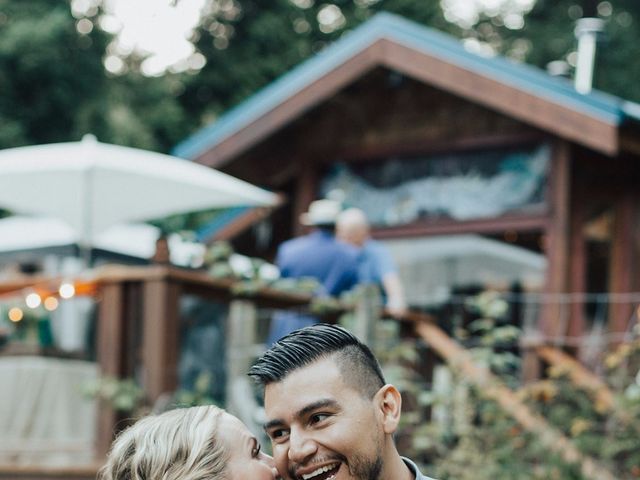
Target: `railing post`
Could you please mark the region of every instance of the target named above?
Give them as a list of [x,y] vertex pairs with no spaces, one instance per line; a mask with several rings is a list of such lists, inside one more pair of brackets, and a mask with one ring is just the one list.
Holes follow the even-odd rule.
[[378,288],[373,285],[362,285],[358,287],[357,299],[354,315],[353,333],[364,343],[369,346],[373,346],[376,338],[375,332],[376,326],[381,317],[382,307],[381,296]]
[[225,405],[227,410],[238,417],[251,428],[256,428],[260,431],[261,426],[255,424],[255,411],[258,406],[253,397],[250,383],[247,374],[253,360],[253,356],[256,352],[257,336],[257,309],[255,303],[247,300],[234,300],[230,303],[226,329],[225,355],[227,376],[225,394]]
[[[101,300],[98,305],[99,311],[97,329],[97,359],[99,367],[100,375],[118,378],[123,374],[124,340],[124,288],[121,282],[106,283],[101,288]],[[99,400],[99,412],[97,420],[96,458],[102,460],[108,451],[114,436],[114,429],[119,415],[107,401]]]
[[147,280],[143,285],[142,340],[143,375],[142,381],[147,399],[154,403],[162,394],[174,391],[178,385],[178,375],[177,368],[179,357],[179,328],[180,324],[179,313],[179,301],[181,293],[181,285],[172,281],[167,275],[161,278]]

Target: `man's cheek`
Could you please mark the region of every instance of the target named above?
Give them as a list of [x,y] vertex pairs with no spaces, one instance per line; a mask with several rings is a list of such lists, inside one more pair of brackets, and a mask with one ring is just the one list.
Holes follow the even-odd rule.
[[274,462],[277,469],[282,478],[286,480],[293,480],[288,474],[288,458],[286,450],[282,448],[278,448],[278,446],[274,444],[273,448],[273,452]]

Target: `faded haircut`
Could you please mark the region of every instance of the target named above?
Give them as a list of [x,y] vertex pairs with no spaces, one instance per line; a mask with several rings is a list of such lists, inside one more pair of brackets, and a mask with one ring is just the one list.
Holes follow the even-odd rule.
[[325,358],[333,357],[346,384],[351,385],[366,398],[372,398],[379,389],[386,383],[378,362],[370,349],[349,331],[337,325],[323,324],[316,324],[292,332],[279,340],[257,360],[248,373],[259,385],[264,386],[281,381],[290,373]]

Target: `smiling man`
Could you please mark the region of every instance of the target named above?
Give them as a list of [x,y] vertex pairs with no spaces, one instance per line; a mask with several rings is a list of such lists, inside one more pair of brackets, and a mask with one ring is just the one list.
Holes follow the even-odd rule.
[[267,419],[265,430],[272,441],[274,460],[281,475],[292,480],[432,480],[420,473],[414,463],[398,454],[393,438],[401,415],[401,395],[394,386],[386,383],[378,363],[369,348],[348,331],[338,326],[318,324],[295,331],[279,340],[258,360],[248,374],[264,387],[264,400]]

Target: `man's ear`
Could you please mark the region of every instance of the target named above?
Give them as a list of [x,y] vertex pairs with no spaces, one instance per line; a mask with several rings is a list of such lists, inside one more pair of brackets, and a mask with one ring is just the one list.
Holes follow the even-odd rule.
[[377,411],[381,419],[384,433],[389,434],[393,434],[396,430],[398,426],[401,414],[401,405],[402,401],[400,393],[394,385],[386,384],[378,391],[374,397],[374,401],[376,405]]

